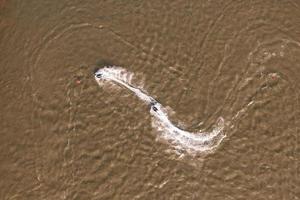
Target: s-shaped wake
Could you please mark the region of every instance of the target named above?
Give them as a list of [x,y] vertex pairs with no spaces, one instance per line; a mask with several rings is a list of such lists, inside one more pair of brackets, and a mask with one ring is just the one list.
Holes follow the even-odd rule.
[[139,99],[150,106],[150,113],[152,117],[152,127],[158,131],[158,136],[165,141],[172,145],[176,150],[189,153],[190,154],[195,154],[203,152],[212,152],[222,141],[226,136],[224,133],[224,120],[221,116],[215,125],[213,130],[209,132],[205,132],[201,130],[195,132],[191,132],[183,130],[172,123],[169,118],[166,109],[156,100],[152,97],[144,90],[132,84],[131,81],[133,74],[125,70],[124,68],[112,66],[113,67],[105,67],[100,69],[95,72],[95,79],[101,87],[105,81],[109,81],[119,85],[129,90],[135,94]]

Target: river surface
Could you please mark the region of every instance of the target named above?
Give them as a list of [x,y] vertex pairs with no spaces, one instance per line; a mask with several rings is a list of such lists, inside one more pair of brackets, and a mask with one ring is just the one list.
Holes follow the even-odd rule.
[[[229,1],[205,0],[173,1],[111,0],[92,1],[60,0],[43,1],[33,0],[0,0],[0,181],[0,200],[43,199],[97,200],[118,199],[159,199],[174,200],[181,199],[211,200],[278,199],[295,200],[300,199],[300,54],[300,2],[296,0],[269,1],[253,0],[237,0]],[[143,102],[137,94],[155,99],[163,109],[163,116],[168,116],[167,126],[181,130],[201,138],[216,128],[216,123],[222,119],[222,137],[212,151],[193,154],[179,150],[167,139],[161,136],[166,132],[153,123],[153,106]],[[95,79],[95,71],[109,66],[118,66],[135,75],[129,77],[132,92],[126,87],[108,82],[99,85]]]

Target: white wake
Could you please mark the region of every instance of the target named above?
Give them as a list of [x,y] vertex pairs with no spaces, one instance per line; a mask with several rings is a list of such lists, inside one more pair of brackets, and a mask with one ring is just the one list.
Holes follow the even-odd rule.
[[188,153],[193,154],[201,152],[210,152],[214,150],[222,141],[226,136],[224,133],[224,119],[220,117],[217,122],[214,128],[211,132],[197,131],[199,132],[191,132],[183,130],[179,128],[171,122],[165,109],[160,103],[150,96],[143,89],[133,85],[131,81],[133,74],[120,67],[111,66],[113,67],[105,67],[98,70],[95,74],[95,78],[97,82],[100,86],[106,81],[110,81],[126,88],[132,92],[144,102],[150,106],[150,113],[153,117],[152,118],[152,126],[159,131],[158,137],[168,142],[174,146],[176,150],[180,151],[184,151]]

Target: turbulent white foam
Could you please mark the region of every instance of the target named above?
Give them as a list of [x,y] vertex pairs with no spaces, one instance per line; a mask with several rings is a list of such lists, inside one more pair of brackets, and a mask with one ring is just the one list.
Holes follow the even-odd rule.
[[105,80],[114,82],[130,90],[144,102],[151,106],[150,113],[153,117],[152,126],[159,131],[159,137],[171,143],[178,150],[182,150],[192,154],[199,152],[206,152],[214,150],[221,142],[225,138],[225,134],[223,133],[224,125],[224,119],[220,117],[214,129],[210,132],[204,132],[200,131],[196,132],[189,132],[181,129],[176,126],[170,121],[167,113],[165,108],[158,102],[150,96],[143,90],[131,84],[131,80],[133,76],[133,74],[120,67],[106,67],[98,70],[95,74],[95,78],[99,85]]

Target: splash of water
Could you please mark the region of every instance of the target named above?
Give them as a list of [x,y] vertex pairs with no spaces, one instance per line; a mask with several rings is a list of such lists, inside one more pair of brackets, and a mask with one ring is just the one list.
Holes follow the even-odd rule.
[[183,130],[178,127],[171,122],[168,116],[166,109],[156,100],[152,97],[144,90],[132,84],[131,81],[133,74],[120,67],[111,66],[113,67],[105,67],[98,70],[95,74],[95,78],[100,87],[103,83],[103,81],[110,81],[114,83],[124,87],[134,93],[141,100],[146,104],[150,105],[150,113],[152,116],[152,126],[159,131],[159,138],[161,138],[168,142],[174,146],[176,150],[183,151],[193,154],[200,152],[212,152],[222,141],[226,136],[223,131],[224,127],[224,120],[221,116],[211,132],[205,132],[201,130],[195,132],[191,132]]

